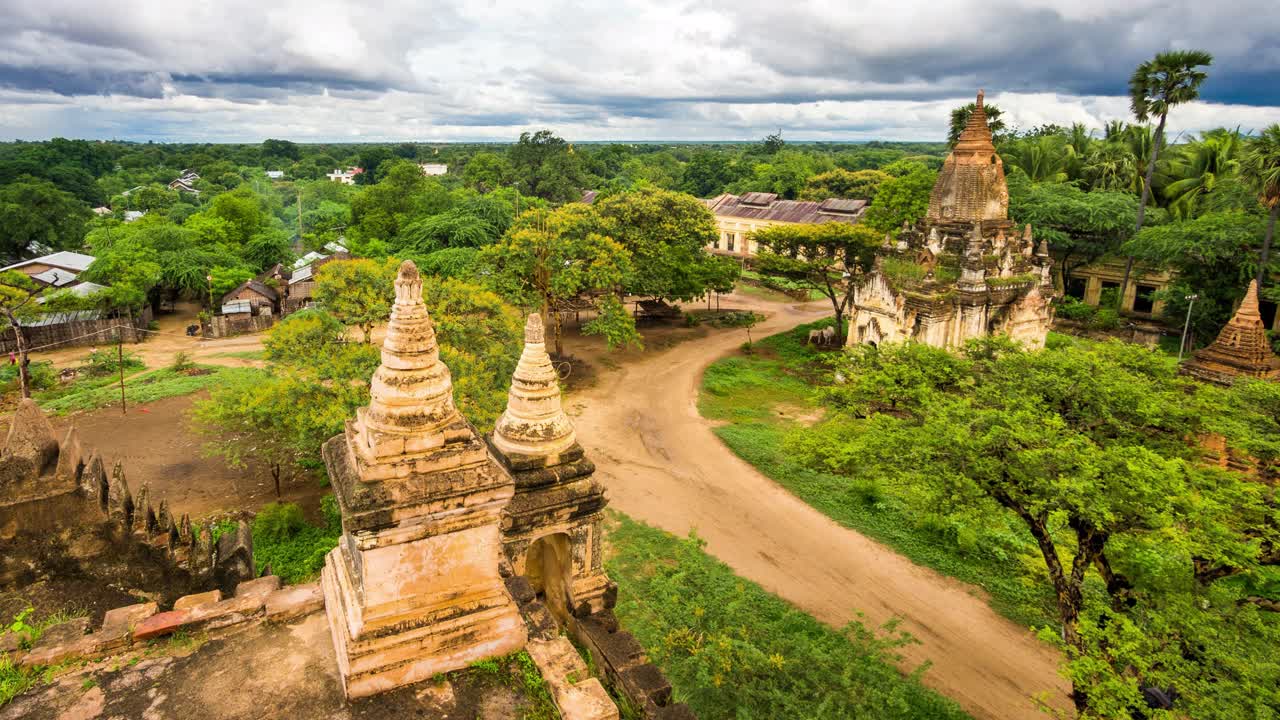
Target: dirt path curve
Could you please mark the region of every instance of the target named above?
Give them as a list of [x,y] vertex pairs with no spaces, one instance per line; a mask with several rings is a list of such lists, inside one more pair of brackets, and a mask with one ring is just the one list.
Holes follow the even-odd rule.
[[[1067,685],[1056,673],[1058,655],[1018,626],[999,616],[967,585],[917,565],[883,545],[835,523],[761,474],[723,445],[695,408],[698,389],[705,366],[743,343],[745,333],[736,329],[658,351],[601,376],[597,385],[569,398],[581,442],[587,448],[610,492],[612,506],[636,518],[682,536],[695,527],[710,552],[747,577],[827,623],[841,627],[860,611],[875,626],[894,616],[903,617],[903,627],[922,642],[904,649],[908,667],[928,660],[932,663],[924,682],[953,699],[977,718],[1041,718],[1030,697],[1051,690],[1065,708]],[[822,305],[789,306],[737,296],[730,303],[736,307],[754,307],[772,315],[752,332],[761,338],[824,315]]]

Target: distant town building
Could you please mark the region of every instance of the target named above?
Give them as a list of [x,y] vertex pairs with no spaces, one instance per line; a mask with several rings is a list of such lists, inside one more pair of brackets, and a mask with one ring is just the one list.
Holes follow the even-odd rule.
[[96,215],[100,217],[104,216],[109,215],[113,212],[111,208],[106,206],[93,207],[93,211]]
[[123,222],[130,223],[128,222],[133,222],[143,217],[146,213],[146,211],[130,210],[126,210],[123,214]]
[[424,175],[429,176],[438,176],[447,174],[449,165],[440,163],[419,163],[419,166]]
[[284,178],[285,174],[283,171],[277,170],[269,170],[265,172],[265,173],[268,178],[274,180],[279,180]]
[[866,200],[833,198],[818,202],[810,201],[779,200],[777,193],[751,192],[741,195],[723,194],[715,198],[703,201],[715,216],[720,236],[706,248],[713,253],[747,257],[757,255],[758,247],[748,236],[755,230],[781,224],[799,224],[833,222],[856,223],[860,221],[868,204]]
[[864,278],[857,278],[847,344],[917,341],[944,348],[960,348],[967,340],[1001,332],[1030,347],[1043,347],[1053,318],[1052,299],[1054,295],[1048,244],[1034,241],[1029,224],[1019,230],[1008,217],[1008,190],[1001,160],[994,147],[983,104],[983,93],[979,90],[974,111],[938,175],[925,218],[912,225],[905,224],[895,240],[889,233],[872,271]]
[[364,172],[363,168],[355,167],[350,167],[345,170],[337,169],[325,175],[331,181],[338,182],[349,185],[354,184],[356,176]]

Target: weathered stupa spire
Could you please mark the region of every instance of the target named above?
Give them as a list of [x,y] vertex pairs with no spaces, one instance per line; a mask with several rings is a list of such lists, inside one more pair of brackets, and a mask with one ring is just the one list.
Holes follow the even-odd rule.
[[955,145],[945,160],[931,194],[926,218],[933,222],[1007,221],[1008,193],[1001,160],[995,149],[984,106],[984,94],[980,89],[973,109]]
[[572,447],[576,441],[574,427],[562,407],[558,377],[545,347],[545,331],[541,317],[537,312],[528,316],[525,329],[525,345],[512,379],[507,408],[496,423],[492,439],[493,446],[507,456],[534,456],[555,457]]
[[1180,372],[1208,381],[1225,385],[1231,384],[1238,375],[1273,380],[1280,380],[1280,358],[1275,355],[1267,339],[1259,308],[1257,280],[1252,280],[1236,312],[1211,345],[1198,351],[1181,365]]
[[400,268],[395,283],[395,299],[381,353],[381,364],[371,379],[369,406],[357,412],[361,451],[366,457],[379,458],[420,451],[444,444],[444,438],[439,430],[457,422],[458,414],[453,400],[450,370],[439,360],[439,349],[431,319],[422,299],[422,281],[416,266],[410,261],[405,261]]
[[343,534],[337,548],[328,555],[321,580],[344,691],[351,697],[369,695],[461,668],[484,658],[510,653],[523,646],[527,634],[523,621],[499,574],[502,514],[515,492],[514,481],[493,461],[482,438],[455,407],[449,370],[441,361],[433,325],[422,299],[422,281],[413,262],[404,262],[395,281],[395,297],[379,366],[371,380],[369,406],[359,409],[342,434],[323,444],[322,453],[342,516]]

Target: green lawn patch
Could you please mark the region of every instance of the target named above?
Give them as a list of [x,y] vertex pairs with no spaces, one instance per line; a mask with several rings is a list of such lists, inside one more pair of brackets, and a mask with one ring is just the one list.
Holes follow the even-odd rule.
[[934,720],[969,717],[951,701],[925,687],[920,680],[921,671],[904,676],[895,666],[896,650],[905,640],[889,628],[874,631],[855,621],[842,630],[831,628],[754,584],[735,575],[730,568],[704,552],[697,538],[681,539],[615,513],[609,537],[612,551],[606,569],[619,586],[619,602],[614,611],[671,680],[676,699],[688,703],[701,720],[797,718],[817,719],[854,718],[885,720],[916,718]]
[[839,523],[884,543],[913,561],[984,589],[994,609],[1023,626],[1054,624],[1053,600],[1045,584],[1032,578],[1045,570],[1026,531],[1001,524],[958,524],[919,504],[903,490],[887,484],[870,485],[813,469],[784,449],[785,436],[803,426],[797,416],[807,410],[812,416],[821,416],[810,382],[819,353],[805,343],[809,330],[831,324],[831,320],[801,326],[758,342],[756,354],[730,356],[710,365],[704,376],[698,407],[704,417],[728,422],[713,430],[732,451],[811,506]]
[[257,350],[255,351],[232,351],[213,354],[208,357],[227,358],[232,358],[248,360],[263,360],[265,357],[265,350]]
[[[185,395],[205,390],[218,381],[225,373],[252,371],[244,369],[224,368],[213,366],[195,366],[187,371],[168,368],[134,373],[125,377],[125,397],[128,404],[142,404],[170,397]],[[65,387],[37,394],[36,400],[46,412],[59,415],[87,411],[118,404],[120,400],[119,377],[92,377],[76,381]]]

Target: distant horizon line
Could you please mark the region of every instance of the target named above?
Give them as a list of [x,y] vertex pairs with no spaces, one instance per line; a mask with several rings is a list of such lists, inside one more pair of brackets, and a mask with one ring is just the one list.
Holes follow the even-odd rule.
[[[267,140],[279,140],[301,145],[370,145],[393,144],[440,145],[512,145],[518,143],[518,138],[514,140],[347,140],[291,140],[286,137],[270,137],[255,141],[154,139],[140,140],[130,139],[55,136],[41,139],[3,139],[0,144],[34,143],[49,142],[55,139],[78,140],[91,142],[130,144],[243,145],[261,144]],[[623,145],[696,145],[705,144],[738,145],[759,144],[763,139],[737,140],[715,139],[683,140],[667,139],[639,140],[574,140],[563,138],[568,144],[581,145],[618,144]],[[857,145],[875,143],[902,144],[947,144],[946,138],[928,140],[924,139],[899,140],[879,139],[789,139],[784,138],[785,144],[844,144]]]

